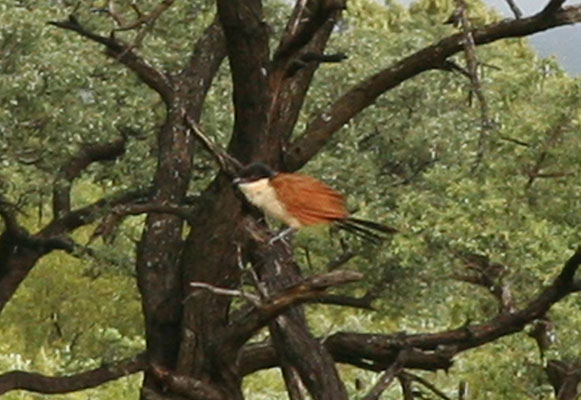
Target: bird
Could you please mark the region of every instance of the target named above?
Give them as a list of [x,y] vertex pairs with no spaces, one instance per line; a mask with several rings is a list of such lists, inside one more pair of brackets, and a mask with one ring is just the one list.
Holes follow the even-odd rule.
[[304,174],[294,173],[277,172],[267,165],[260,162],[254,162],[239,170],[233,182],[251,204],[260,209],[267,215],[281,221],[289,227],[283,234],[309,226],[322,225],[334,225],[363,239],[376,244],[385,239],[385,235],[397,233],[397,229],[378,223],[352,217],[347,209],[345,197],[340,193],[318,179]]

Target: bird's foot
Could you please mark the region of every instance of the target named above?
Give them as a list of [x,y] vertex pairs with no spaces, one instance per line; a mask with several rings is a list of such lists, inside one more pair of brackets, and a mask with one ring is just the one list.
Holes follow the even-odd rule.
[[288,246],[287,238],[288,239],[290,239],[295,232],[296,231],[293,227],[289,227],[282,230],[277,234],[269,240],[268,244],[271,245],[278,241],[283,241],[284,244]]

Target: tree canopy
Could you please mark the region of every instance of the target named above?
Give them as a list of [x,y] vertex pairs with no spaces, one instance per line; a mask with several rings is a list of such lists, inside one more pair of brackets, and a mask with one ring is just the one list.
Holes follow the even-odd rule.
[[[0,3],[0,225],[0,391],[7,399],[34,398],[51,393],[55,398],[232,399],[422,399],[576,399],[581,361],[578,268],[580,262],[581,81],[566,74],[553,59],[537,58],[525,36],[581,21],[581,6],[550,0],[539,14],[503,19],[478,0],[421,0],[406,8],[396,2],[363,0],[300,0],[295,3],[252,0],[107,2],[15,1]],[[279,171],[310,173],[346,194],[353,215],[399,228],[399,232],[377,247],[331,228],[304,228],[290,241],[269,242],[280,225],[263,219],[230,184],[237,168],[252,161],[264,161]]]

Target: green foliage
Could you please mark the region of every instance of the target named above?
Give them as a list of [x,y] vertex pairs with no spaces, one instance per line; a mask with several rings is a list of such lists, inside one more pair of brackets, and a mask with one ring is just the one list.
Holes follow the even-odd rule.
[[[486,290],[452,279],[452,274],[466,272],[456,254],[467,252],[482,253],[507,267],[503,282],[509,285],[519,306],[555,276],[579,238],[581,186],[577,178],[581,164],[580,115],[581,82],[566,75],[552,60],[539,60],[524,40],[509,40],[478,48],[485,92],[495,124],[482,163],[474,169],[480,131],[480,117],[475,98],[470,105],[470,84],[462,74],[438,71],[422,74],[384,95],[340,131],[325,150],[304,169],[347,193],[355,215],[395,225],[403,232],[378,249],[348,237],[343,240],[359,254],[343,267],[364,271],[367,281],[351,290],[361,295],[377,280],[385,280],[384,290],[376,303],[377,313],[326,306],[308,307],[312,327],[320,336],[341,330],[381,332],[430,332],[459,326],[469,321],[484,321],[497,313],[497,304]],[[8,197],[26,205],[23,220],[32,232],[49,219],[50,183],[57,168],[85,142],[106,142],[119,135],[118,128],[129,127],[140,132],[123,158],[109,165],[92,166],[74,191],[74,205],[82,205],[121,188],[147,185],[154,165],[154,132],[164,120],[160,99],[118,63],[100,54],[101,48],[74,35],[46,25],[46,21],[63,19],[73,9],[64,2],[11,1],[0,4],[0,139],[1,187]],[[133,354],[144,346],[140,305],[132,274],[133,242],[139,235],[142,219],[133,217],[124,224],[112,247],[95,242],[96,259],[76,259],[56,252],[39,263],[0,317],[0,370],[19,368],[59,375],[89,368]],[[455,7],[452,0],[422,0],[407,10],[393,1],[383,6],[369,0],[350,1],[349,10],[329,45],[329,52],[345,51],[350,58],[339,65],[321,65],[294,134],[299,135],[307,122],[358,81],[456,30],[442,23]],[[523,333],[459,356],[449,374],[423,374],[453,398],[460,379],[469,383],[473,399],[518,399],[543,398],[550,392],[534,342]],[[175,2],[139,48],[154,64],[172,70],[186,62],[191,42],[212,17],[210,2]],[[208,95],[203,118],[204,128],[225,144],[232,125],[231,87],[226,62]],[[320,271],[343,249],[336,235],[316,228],[296,237],[297,258],[307,273]],[[547,356],[570,360],[581,356],[577,330],[579,299],[571,297],[551,311],[559,339]],[[265,371],[245,379],[248,399],[286,398],[278,371]],[[139,375],[91,390],[54,398],[83,399],[137,398]],[[341,373],[355,399],[377,380],[376,374],[341,366]],[[79,18],[104,35],[112,28],[112,20],[89,11],[98,2],[84,1],[79,8]],[[210,158],[200,154],[191,188],[195,193],[209,181],[215,169]],[[289,9],[269,1],[268,20],[276,36]],[[499,18],[477,1],[470,2],[470,12],[478,24]],[[94,226],[76,232],[77,239],[86,244]],[[32,399],[40,396],[12,393],[7,399]],[[535,171],[556,177],[529,179]],[[401,398],[396,387],[383,398]],[[145,1],[143,9],[152,8],[159,2]],[[130,13],[129,5],[119,1],[124,13]],[[355,378],[362,382],[363,389],[355,389]],[[453,59],[464,66],[461,54]]]

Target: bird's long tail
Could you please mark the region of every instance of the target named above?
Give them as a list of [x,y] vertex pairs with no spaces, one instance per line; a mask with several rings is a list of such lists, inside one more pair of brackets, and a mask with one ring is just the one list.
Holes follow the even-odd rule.
[[375,244],[379,244],[386,239],[386,235],[397,233],[397,229],[381,224],[361,219],[350,217],[334,221],[337,227],[353,234],[363,239]]

